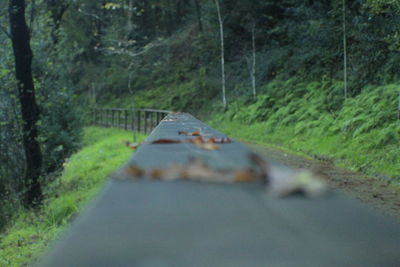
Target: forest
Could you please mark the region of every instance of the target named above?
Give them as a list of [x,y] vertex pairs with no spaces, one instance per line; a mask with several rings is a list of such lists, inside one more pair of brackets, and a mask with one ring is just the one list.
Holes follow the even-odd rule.
[[22,210],[40,211],[47,198],[54,197],[54,187],[71,155],[86,145],[83,136],[93,107],[152,108],[188,112],[236,138],[274,144],[368,174],[400,182],[400,1],[396,0],[189,0],[29,0],[0,1],[0,231],[7,229]]

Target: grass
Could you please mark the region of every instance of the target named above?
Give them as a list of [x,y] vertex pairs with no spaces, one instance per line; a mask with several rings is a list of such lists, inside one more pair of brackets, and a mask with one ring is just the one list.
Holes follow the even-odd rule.
[[[46,199],[41,210],[36,212],[32,211],[21,210],[6,231],[0,234],[0,266],[25,266],[35,261],[45,250],[50,242],[56,239],[74,217],[93,197],[102,187],[110,174],[126,161],[131,155],[133,151],[122,144],[122,140],[129,140],[133,137],[131,132],[115,129],[107,129],[95,127],[89,127],[84,130],[83,148],[69,159],[64,165],[64,170],[61,175],[48,184],[45,189]],[[144,135],[139,135],[139,140],[144,139]]]
[[382,147],[373,147],[371,143],[379,138],[383,130],[372,131],[363,135],[356,139],[349,139],[341,134],[326,136],[323,134],[300,134],[296,133],[296,125],[291,126],[277,127],[272,131],[268,131],[268,122],[262,122],[247,124],[232,120],[222,115],[208,122],[212,126],[224,133],[235,138],[261,144],[268,146],[274,146],[289,152],[331,162],[338,166],[370,175],[389,177],[396,181],[400,181],[400,151],[397,144],[393,144]]

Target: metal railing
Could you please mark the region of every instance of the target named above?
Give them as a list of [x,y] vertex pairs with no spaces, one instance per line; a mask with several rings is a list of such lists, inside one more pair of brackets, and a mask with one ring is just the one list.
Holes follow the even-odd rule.
[[92,125],[106,127],[112,127],[119,128],[127,130],[131,130],[144,133],[150,133],[160,122],[164,117],[168,115],[171,111],[164,110],[148,109],[140,109],[132,108],[134,109],[112,108],[93,108],[91,116],[92,120]]

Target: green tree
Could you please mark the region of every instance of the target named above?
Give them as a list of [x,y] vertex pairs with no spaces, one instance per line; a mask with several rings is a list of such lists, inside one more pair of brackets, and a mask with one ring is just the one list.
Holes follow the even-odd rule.
[[31,67],[33,55],[30,44],[30,33],[25,18],[25,0],[9,0],[9,7],[10,32],[15,60],[15,69],[17,85],[18,90],[23,124],[22,127],[23,145],[25,153],[26,168],[25,175],[25,187],[26,191],[24,199],[24,202],[27,207],[31,207],[41,203],[43,196],[41,186],[39,179],[42,171],[42,155],[38,138],[38,132],[37,123],[40,117],[38,104],[37,105]]

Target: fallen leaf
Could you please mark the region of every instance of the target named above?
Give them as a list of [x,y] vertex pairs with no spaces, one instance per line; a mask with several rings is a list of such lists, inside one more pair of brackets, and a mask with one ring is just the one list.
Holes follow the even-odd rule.
[[193,136],[201,136],[201,133],[198,131],[191,132],[183,131],[178,131],[179,136],[180,135]]
[[216,139],[213,137],[210,138],[206,141],[209,143],[216,143]]
[[232,142],[230,138],[226,137],[219,138],[211,137],[206,140],[207,143],[212,143],[223,144],[230,143]]
[[150,177],[153,179],[157,180],[161,179],[163,175],[163,171],[161,169],[155,168],[156,169],[152,169],[150,172]]
[[185,168],[182,177],[187,180],[192,180],[204,182],[219,182],[226,183],[233,182],[232,175],[228,172],[223,171],[219,170],[215,170],[209,167],[202,159],[196,158],[192,158],[189,163],[185,165]]
[[253,182],[257,180],[257,176],[253,172],[249,171],[241,171],[239,170],[234,172],[234,181],[237,182]]
[[161,120],[161,122],[173,122],[177,121],[177,119],[173,119],[170,118],[166,119]]
[[142,144],[138,143],[132,143],[128,141],[125,142],[125,143],[127,147],[131,148],[131,149],[135,150]]
[[124,169],[124,173],[132,177],[140,177],[144,176],[144,170],[143,170],[139,167],[135,165],[129,165]]
[[185,168],[185,166],[180,164],[174,164],[167,168],[164,168],[161,172],[161,179],[169,181],[171,181],[184,178]]
[[254,172],[256,176],[258,176],[261,181],[265,184],[268,184],[269,180],[269,174],[270,168],[268,162],[263,158],[259,155],[255,153],[250,153],[249,155],[249,159],[251,163],[252,167],[252,171]]
[[211,150],[209,151],[215,150],[219,150],[220,148],[221,147],[213,143],[193,143],[195,146],[201,149],[206,150]]
[[205,141],[203,137],[201,136],[199,136],[195,138],[190,140],[190,142],[194,143],[195,144],[200,144],[205,143]]

